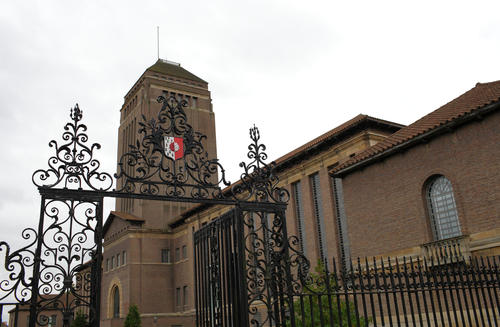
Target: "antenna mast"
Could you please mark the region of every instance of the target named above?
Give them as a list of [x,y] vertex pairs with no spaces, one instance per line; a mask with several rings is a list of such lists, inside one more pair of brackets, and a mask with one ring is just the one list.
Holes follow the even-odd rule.
[[157,59],[161,58],[159,56],[159,26],[157,26]]

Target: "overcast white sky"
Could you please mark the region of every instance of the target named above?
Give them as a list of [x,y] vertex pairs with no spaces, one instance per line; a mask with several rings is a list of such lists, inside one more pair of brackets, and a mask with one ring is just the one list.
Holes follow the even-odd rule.
[[123,96],[147,67],[156,62],[156,26],[160,26],[160,57],[182,63],[183,67],[209,82],[216,116],[218,155],[233,183],[240,174],[238,163],[245,158],[249,127],[256,122],[272,160],[361,113],[407,125],[473,87],[475,83],[500,80],[500,26],[498,1],[205,1],[0,1],[0,182],[0,239],[17,244],[21,229],[38,221],[39,197],[31,181],[32,171],[47,167],[46,161],[52,153],[47,143],[52,139],[59,140],[71,106],[78,102],[83,111],[91,142],[101,142],[102,148],[97,155],[106,171],[115,172],[117,129]]

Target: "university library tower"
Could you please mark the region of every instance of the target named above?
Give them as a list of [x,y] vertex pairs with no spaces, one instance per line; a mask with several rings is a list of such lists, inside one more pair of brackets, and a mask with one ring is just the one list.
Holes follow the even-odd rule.
[[[193,259],[193,231],[184,226],[172,229],[172,222],[193,205],[183,203],[145,200],[139,199],[116,199],[116,211],[111,212],[104,226],[104,245],[101,311],[101,326],[122,326],[130,305],[135,304],[139,307],[143,326],[195,326]],[[129,151],[129,145],[137,143],[138,137],[139,122],[143,121],[143,115],[148,120],[156,118],[162,105],[157,100],[159,96],[169,97],[174,96],[178,101],[185,100],[187,104],[185,111],[188,123],[197,131],[207,136],[203,145],[210,158],[217,158],[216,149],[215,117],[212,108],[211,97],[207,82],[186,70],[177,63],[159,59],[156,63],[147,69],[124,97],[124,103],[120,111],[120,126],[118,132],[118,160]]]

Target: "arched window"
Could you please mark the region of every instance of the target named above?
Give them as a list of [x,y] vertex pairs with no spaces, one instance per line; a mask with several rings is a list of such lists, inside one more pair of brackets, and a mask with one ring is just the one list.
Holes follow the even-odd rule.
[[457,212],[457,209],[454,197],[453,190],[451,183],[446,177],[440,175],[432,177],[426,188],[426,194],[431,225],[435,239],[440,240],[455,237],[461,235],[461,230]]
[[120,299],[119,290],[117,286],[116,285],[113,291],[113,318],[119,318],[120,310]]

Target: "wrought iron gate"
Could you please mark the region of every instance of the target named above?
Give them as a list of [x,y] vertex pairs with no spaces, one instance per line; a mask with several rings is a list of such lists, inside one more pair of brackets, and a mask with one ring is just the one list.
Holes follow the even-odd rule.
[[195,259],[197,326],[201,327],[224,326],[284,326],[290,317],[293,282],[297,276],[292,276],[292,267],[297,267],[298,262],[307,263],[302,255],[290,257],[285,218],[285,206],[276,204],[242,204],[203,227],[195,233]]
[[197,326],[245,326],[249,324],[245,321],[247,317],[246,302],[246,286],[243,277],[244,264],[242,259],[244,255],[244,250],[242,246],[243,232],[240,216],[240,210],[233,209],[197,231],[194,236],[195,266],[195,288],[196,316]]
[[[41,195],[38,229],[26,228],[21,235],[28,244],[12,253],[7,242],[0,242],[0,249],[5,255],[4,269],[9,273],[8,278],[0,282],[0,301],[17,301],[16,309],[29,308],[29,327],[49,325],[50,319],[45,312],[52,310],[63,314],[63,326],[68,327],[76,312],[81,311],[89,321],[89,326],[100,326],[100,291],[102,267],[103,198],[112,197],[181,202],[204,203],[234,206],[234,210],[197,232],[196,241],[197,260],[196,275],[199,294],[197,301],[199,326],[211,325],[247,326],[264,304],[267,314],[265,319],[281,322],[286,307],[277,300],[282,292],[287,269],[288,247],[284,211],[289,198],[287,190],[279,187],[273,164],[265,164],[267,158],[257,127],[250,128],[249,162],[239,164],[244,170],[239,181],[223,191],[221,187],[230,185],[225,178],[225,172],[218,159],[209,157],[203,146],[204,135],[193,130],[183,109],[188,104],[171,96],[157,98],[162,105],[156,119],[144,119],[139,125],[137,140],[118,161],[118,172],[113,175],[99,170],[100,164],[93,153],[101,147],[98,143],[88,144],[87,127],[81,123],[83,113],[77,105],[70,112],[71,121],[65,125],[61,143],[52,140],[48,145],[56,151],[48,161],[48,168],[37,170],[32,177]],[[182,156],[171,156],[168,151],[169,140],[175,139],[183,141]],[[227,286],[237,286],[237,292],[229,291]]]

